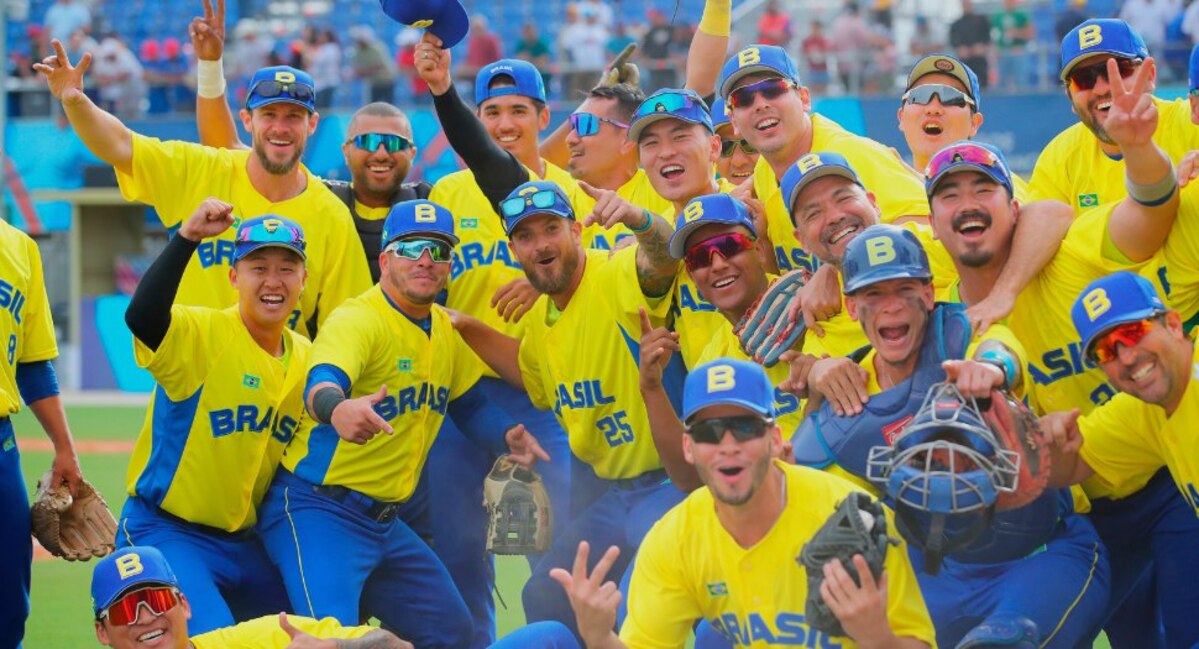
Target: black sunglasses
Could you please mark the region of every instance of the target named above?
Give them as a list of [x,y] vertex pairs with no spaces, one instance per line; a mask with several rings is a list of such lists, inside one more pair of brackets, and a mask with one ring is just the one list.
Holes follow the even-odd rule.
[[262,80],[250,88],[249,96],[258,96],[264,98],[272,98],[284,95],[302,102],[312,101],[315,94],[314,90],[310,85],[293,82],[281,82],[273,80]]
[[685,429],[695,443],[719,444],[727,431],[731,433],[736,441],[741,442],[749,441],[763,437],[775,421],[751,415],[741,416],[710,418],[688,425]]
[[[1091,90],[1095,85],[1100,77],[1107,79],[1107,61],[1105,60],[1086,67],[1077,67],[1070,72],[1068,78],[1076,90]],[[1119,75],[1123,78],[1131,77],[1142,61],[1137,59],[1116,58]]]
[[727,158],[732,156],[735,148],[739,145],[744,153],[750,155],[757,154],[758,150],[747,142],[744,138],[740,139],[726,139],[722,138],[721,143],[721,157]]

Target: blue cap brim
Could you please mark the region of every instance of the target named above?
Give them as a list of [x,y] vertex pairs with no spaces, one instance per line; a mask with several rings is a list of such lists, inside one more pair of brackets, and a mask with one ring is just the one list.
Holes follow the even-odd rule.
[[516,217],[511,217],[504,220],[505,226],[505,235],[510,235],[522,221],[537,215],[546,214],[571,221],[575,220],[573,216],[550,210],[540,210],[522,214]]
[[449,233],[442,231],[409,231],[396,234],[382,244],[384,247],[397,240],[409,237],[425,237],[441,239],[449,243],[453,246],[457,246],[460,240],[456,234]]
[[311,113],[317,113],[316,108],[314,103],[307,103],[294,99],[282,96],[266,98],[261,97],[251,96],[246,105],[248,110],[253,110],[269,104],[280,103],[291,103],[303,107]]
[[706,399],[701,403],[683,413],[683,421],[688,422],[698,412],[708,407],[716,405],[730,405],[744,408],[765,417],[773,417],[774,414],[769,407],[764,407],[749,400],[732,396]]
[[299,255],[302,260],[307,260],[306,252],[299,247],[280,242],[249,242],[245,243],[236,243],[235,247],[234,262],[239,261],[249,255],[263,248],[270,247],[274,247],[288,250]]
[[654,123],[667,119],[673,119],[692,124],[698,124],[704,126],[713,133],[715,132],[710,122],[690,118],[671,113],[663,112],[652,114],[635,121],[629,128],[628,135],[629,139],[637,141],[640,135],[646,128]]
[[[794,208],[794,202],[804,187],[821,178],[831,176],[838,176],[863,187],[855,172],[838,164],[825,164],[806,173],[795,185],[791,190],[789,195],[783,198],[789,214]],[[795,217],[791,217],[792,223]]]

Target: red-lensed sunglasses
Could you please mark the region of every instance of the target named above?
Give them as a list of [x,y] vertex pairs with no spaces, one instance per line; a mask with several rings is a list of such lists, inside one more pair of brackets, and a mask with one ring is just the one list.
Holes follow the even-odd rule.
[[738,232],[730,232],[711,237],[687,249],[684,259],[686,267],[690,272],[710,266],[712,261],[712,256],[718,253],[726,260],[738,254],[752,249],[754,242],[747,236]]
[[756,96],[760,94],[765,100],[774,100],[796,86],[795,82],[785,79],[776,77],[767,79],[735,89],[731,92],[727,101],[728,106],[732,108],[739,108],[752,105]]
[[[1107,79],[1107,61],[1106,60],[1084,67],[1079,67],[1072,70],[1068,77],[1074,89],[1080,91],[1091,90],[1095,85],[1100,77]],[[1131,77],[1141,63],[1140,59],[1134,59],[1116,58],[1119,75],[1123,78]]]
[[1105,363],[1116,359],[1118,354],[1117,344],[1130,348],[1136,346],[1155,326],[1154,321],[1147,319],[1125,323],[1115,327],[1094,342],[1089,350],[1088,355],[1092,361],[1098,364]]
[[159,617],[172,609],[179,604],[179,592],[175,587],[164,587],[143,588],[129,593],[115,602],[97,615],[97,619],[108,619],[111,625],[131,625],[137,622],[140,610],[143,603],[155,617]]

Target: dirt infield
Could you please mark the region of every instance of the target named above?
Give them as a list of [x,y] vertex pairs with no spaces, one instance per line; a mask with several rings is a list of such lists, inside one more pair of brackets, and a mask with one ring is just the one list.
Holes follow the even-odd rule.
[[[129,454],[134,450],[135,442],[130,440],[75,440],[76,452],[81,454],[85,453],[106,454]],[[54,448],[51,441],[45,438],[34,438],[30,439],[20,439],[18,443],[20,449],[24,451],[30,451],[53,452]]]

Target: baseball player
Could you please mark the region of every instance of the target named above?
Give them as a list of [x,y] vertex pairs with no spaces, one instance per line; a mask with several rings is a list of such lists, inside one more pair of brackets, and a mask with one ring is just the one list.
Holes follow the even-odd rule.
[[610,547],[593,569],[588,569],[590,545],[580,544],[572,571],[560,567],[552,574],[565,590],[576,613],[580,630],[587,647],[681,647],[697,621],[704,620],[733,646],[785,645],[929,647],[934,643],[933,628],[903,547],[887,549],[883,577],[876,583],[861,555],[853,558],[862,583],[858,586],[837,560],[827,565],[821,596],[843,626],[847,637],[830,637],[810,627],[804,616],[808,582],[796,558],[838,502],[857,490],[852,484],[825,473],[786,464],[777,459],[782,447],[781,432],[774,419],[774,389],[763,368],[749,361],[721,358],[699,366],[687,376],[682,413],[687,425],[683,443],[687,461],[692,463],[705,484],[655,524],[640,548],[628,597],[628,614],[618,634],[613,630],[620,593],[613,582],[603,583],[621,551]]
[[[852,357],[819,359],[810,368],[806,385],[827,400],[792,438],[797,463],[833,470],[860,481],[866,478],[869,447],[890,445],[919,408],[931,386],[946,379],[954,383],[965,397],[984,398],[995,388],[1009,388],[1018,394],[1027,381],[1020,343],[996,324],[974,343],[961,304],[934,304],[929,261],[914,234],[893,226],[872,225],[847,246],[842,264],[848,308],[859,322],[871,345]],[[1073,513],[1069,492],[1048,490],[1027,506],[995,513],[993,524],[984,519],[979,537],[962,536],[959,526],[932,527],[913,557],[943,558],[940,573],[918,568],[917,577],[937,632],[937,645],[958,647],[1011,646],[1073,647],[1093,638],[1101,621],[1108,596],[1108,564],[1093,528],[1084,518]]]
[[[352,216],[374,283],[379,279],[380,236],[383,222],[391,206],[401,201],[428,198],[432,186],[426,181],[405,182],[417,152],[410,120],[402,110],[386,102],[373,102],[358,109],[350,119],[342,149],[353,182],[320,179],[346,206]],[[237,149],[246,148],[239,138],[227,98],[222,59],[225,35],[225,1],[216,0],[215,12],[211,0],[204,0],[204,16],[194,18],[188,28],[197,58],[197,120],[201,143],[209,146]]]
[[738,185],[752,178],[760,154],[733,126],[726,109],[726,102],[718,97],[711,105],[711,114],[716,133],[721,139],[721,152],[716,168],[720,177]]
[[451,213],[432,202],[417,200],[394,205],[384,225],[381,283],[340,307],[315,341],[305,392],[308,414],[283,454],[282,465],[263,502],[260,529],[273,561],[278,564],[295,610],[314,617],[331,616],[352,625],[364,611],[421,647],[468,647],[473,634],[471,616],[445,568],[432,551],[398,516],[413,491],[445,415],[456,419],[458,427],[495,454],[510,449],[515,460],[531,466],[534,455],[549,460],[535,440],[475,387],[480,366],[450,324],[449,315],[433,302],[448,282],[451,249],[457,243]]
[[1123,271],[1095,280],[1080,293],[1072,308],[1072,318],[1088,359],[1100,367],[1121,393],[1080,419],[1078,409],[1046,415],[1041,422],[1058,443],[1053,466],[1056,481],[1061,484],[1077,484],[1093,475],[1103,482],[1115,485],[1129,476],[1155,471],[1165,463],[1184,499],[1199,517],[1199,491],[1196,487],[1198,471],[1193,452],[1197,396],[1188,389],[1199,373],[1194,338],[1183,333],[1180,314],[1167,308],[1151,283],[1142,277]]
[[263,617],[193,636],[188,632],[188,621],[197,611],[182,590],[180,582],[163,553],[153,546],[134,546],[121,549],[100,561],[93,571],[91,589],[96,637],[100,644],[118,649],[132,649],[143,646],[186,647],[197,649],[217,649],[235,646],[278,649],[306,646],[326,646],[317,642],[321,639],[336,640],[336,646],[348,649],[412,649],[412,645],[383,630],[367,626],[343,627],[330,617],[322,620],[283,614]]
[[[573,627],[573,615],[548,573],[552,568],[570,565],[580,540],[634,549],[654,521],[683,496],[667,479],[652,438],[638,384],[636,338],[643,309],[654,327],[665,324],[678,263],[666,251],[671,227],[665,220],[623,200],[615,192],[591,189],[598,205],[586,219],[609,227],[621,223],[637,234],[638,245],[612,253],[584,249],[580,237],[584,224],[577,221],[565,195],[554,183],[531,181],[517,187],[499,205],[513,251],[532,283],[546,296],[526,318],[530,328],[521,340],[510,338],[467,316],[456,324],[473,349],[506,380],[527,390],[535,406],[553,410],[568,433],[574,459],[572,507],[583,508],[556,538],[550,551],[535,567],[522,595],[528,621],[557,620]],[[622,560],[615,568],[623,571],[628,561]]]
[[4,558],[0,575],[0,645],[20,647],[28,614],[32,554],[30,509],[14,430],[9,417],[19,412],[22,399],[32,411],[54,447],[51,481],[55,485],[66,483],[74,496],[83,479],[71,434],[63,409],[52,361],[57,355],[56,338],[43,278],[39,249],[32,239],[7,223],[0,222],[0,248],[6,252],[0,260],[0,299],[4,312],[0,319],[0,337],[5,341],[6,357],[0,368],[0,473],[0,506],[3,510],[5,523],[0,541]]
[[[132,132],[112,115],[100,109],[83,93],[84,76],[92,57],[86,53],[74,67],[60,43],[53,54],[37,65],[81,140],[97,157],[115,168],[123,197],[151,204],[168,230],[177,229],[197,205],[210,195],[234,205],[236,219],[271,213],[292,219],[303,227],[311,242],[306,250],[310,283],[288,323],[291,328],[310,335],[341,301],[370,287],[369,274],[346,207],[299,163],[308,139],[319,122],[314,103],[315,89],[308,73],[285,66],[263,68],[254,74],[241,117],[243,125],[252,135],[253,151],[230,151],[178,141],[165,142]],[[236,293],[227,278],[235,246],[232,229],[202,244],[191,262],[179,293],[179,303],[225,309],[237,302]]]
[[129,496],[119,519],[117,547],[152,543],[179,566],[182,589],[198,607],[189,624],[192,632],[201,633],[286,606],[286,596],[253,528],[259,515],[257,510],[286,445],[296,431],[303,414],[302,378],[310,352],[310,342],[286,326],[306,282],[306,241],[302,229],[292,221],[271,214],[244,221],[238,228],[229,279],[239,294],[238,306],[221,310],[173,303],[189,262],[203,241],[222,234],[232,224],[233,205],[209,198],[195,209],[144,276],[128,307],[125,319],[134,337],[135,360],[153,375],[157,384],[127,470],[126,489]]

